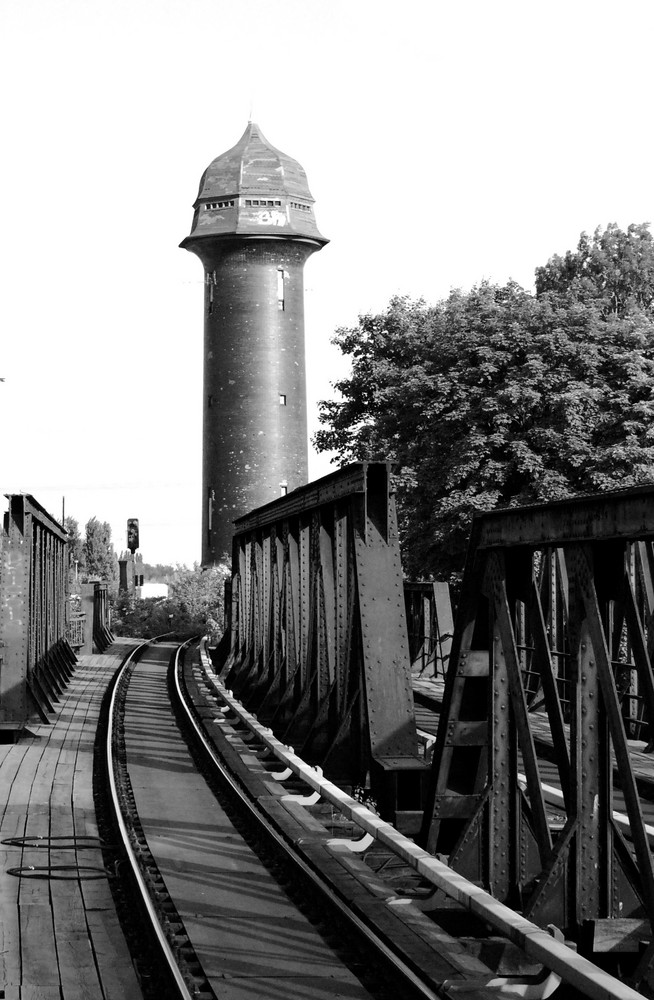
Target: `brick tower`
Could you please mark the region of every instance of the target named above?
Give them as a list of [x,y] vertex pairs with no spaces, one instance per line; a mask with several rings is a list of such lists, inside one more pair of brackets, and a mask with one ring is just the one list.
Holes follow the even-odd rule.
[[328,241],[318,232],[305,171],[297,162],[271,145],[251,121],[238,143],[211,163],[201,178],[191,234],[180,245],[200,257],[205,271],[203,442],[202,565],[212,564],[231,554],[232,521],[240,515],[306,483],[308,476],[303,276],[304,262]]

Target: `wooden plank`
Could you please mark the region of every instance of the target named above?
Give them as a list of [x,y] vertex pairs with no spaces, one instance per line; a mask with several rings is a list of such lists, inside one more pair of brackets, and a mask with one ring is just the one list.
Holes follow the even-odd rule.
[[142,994],[138,979],[132,963],[131,957],[114,910],[87,910],[86,917],[89,929],[91,943],[102,985],[104,1000],[142,1000]]
[[[409,963],[418,967],[428,984],[435,990],[444,981],[450,979],[461,979],[465,974],[461,966],[467,967],[466,972],[476,978],[484,974],[488,976],[490,969],[472,956],[465,957],[458,942],[453,941],[451,950],[447,947],[444,932],[427,917],[418,911],[412,912],[410,907],[396,904],[390,906],[386,901],[366,896],[359,896],[352,904],[353,911],[367,922],[372,924],[383,936],[391,939],[408,958]],[[411,920],[402,919],[411,913]]]
[[85,913],[78,881],[58,881],[52,880],[50,886],[52,911],[60,979],[64,997],[75,997],[75,1000],[97,1000],[102,994],[87,928]]
[[[3,808],[1,832],[3,840],[22,837],[25,830],[29,794],[43,749],[40,745],[27,742],[23,745],[12,745],[3,762],[2,777],[7,779]],[[23,851],[21,846],[13,847],[3,845],[2,862],[0,869],[0,912],[3,918],[0,922],[2,945],[0,968],[3,984],[20,983],[21,977],[20,912],[18,904],[21,881],[7,872],[9,868],[18,868],[22,865]]]
[[[60,985],[59,969],[52,911],[50,905],[49,880],[24,876],[19,881],[19,904],[21,935],[22,984],[34,987]],[[24,836],[29,837],[48,837],[50,830],[49,800],[59,751],[54,740],[55,746],[45,742],[29,790]],[[49,862],[49,851],[27,844],[23,848],[21,862],[23,868],[47,866]]]
[[[39,761],[29,793],[25,833],[26,837],[35,837],[48,838],[50,833],[50,812],[49,803],[59,750],[48,743],[44,747],[43,753]],[[20,882],[19,903],[22,912],[23,906],[38,905],[49,906],[48,882],[42,879],[32,878],[22,878]],[[22,866],[46,867],[49,860],[47,851],[27,843],[23,848]]]
[[5,990],[5,1000],[61,1000],[61,992],[59,986],[45,986],[37,984],[23,984],[22,986],[16,985],[12,985]]
[[0,851],[0,984],[20,983],[20,925],[18,905],[18,880],[8,873],[8,869],[20,864],[21,852],[20,848],[3,847]]
[[[39,903],[20,904],[21,938],[22,984],[34,986],[60,986],[60,980],[52,914],[49,899],[45,898]],[[47,882],[38,884],[45,885],[47,894]]]
[[398,897],[386,900],[386,905],[394,915],[400,918],[406,926],[435,950],[447,956],[448,962],[452,963],[463,975],[480,978],[488,974],[490,970],[480,959],[470,952],[460,940],[451,936],[436,923],[411,904],[410,900]]
[[586,921],[584,927],[590,929],[592,936],[592,952],[620,952],[637,953],[641,950],[643,943],[650,943],[652,931],[649,920],[643,919],[611,918]]
[[11,790],[25,762],[29,748],[26,742],[22,744],[0,745],[0,786],[3,790],[3,794],[0,800],[0,824],[2,822],[10,801]]

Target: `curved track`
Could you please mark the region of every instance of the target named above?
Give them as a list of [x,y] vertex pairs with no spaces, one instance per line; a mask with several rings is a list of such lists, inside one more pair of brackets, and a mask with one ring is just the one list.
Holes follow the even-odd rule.
[[[125,665],[112,695],[112,720],[107,741],[110,781],[135,893],[140,894],[141,925],[152,924],[159,986],[166,996],[276,1000],[386,997],[390,995],[374,967],[380,963],[366,951],[352,946],[351,929],[339,930],[331,903],[317,905],[315,884],[308,890],[307,869],[300,873],[290,867],[289,847],[262,824],[236,783],[214,769],[208,785],[181,733],[194,713],[175,714],[169,695],[169,660],[180,662],[181,651],[168,643],[144,647]],[[434,992],[403,980],[402,968],[393,975],[402,981],[399,996],[435,996]]]

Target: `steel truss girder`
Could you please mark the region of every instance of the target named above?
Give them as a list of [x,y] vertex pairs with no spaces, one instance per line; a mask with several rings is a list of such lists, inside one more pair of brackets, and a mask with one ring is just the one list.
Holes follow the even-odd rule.
[[67,533],[29,494],[8,495],[9,507],[5,515],[0,547],[0,653],[2,657],[0,672],[0,727],[20,728],[33,718],[47,719],[69,678],[76,658],[65,637],[66,621],[66,583],[68,566]]
[[394,500],[390,485],[390,467],[385,463],[358,463],[238,519],[234,538],[230,651],[221,673],[227,684],[258,716],[308,761],[321,765],[330,776],[363,784],[369,771],[381,798],[409,771],[425,771],[418,750],[411,684],[401,568]]
[[[654,642],[654,488],[647,488],[482,515],[475,519],[435,749],[422,837],[430,851],[448,855],[451,865],[542,925],[553,922],[581,941],[595,933],[595,949],[611,920],[622,928],[637,928],[641,940],[650,938],[654,913],[654,873],[629,742],[634,736],[654,743],[654,678],[651,659]],[[563,794],[560,823],[551,824],[543,798],[543,765],[534,744],[543,737],[550,746]],[[629,822],[629,844],[614,820],[614,780],[621,789]]]
[[92,633],[93,647],[102,653],[110,646],[114,639],[109,627],[110,617],[108,584],[100,582],[95,582],[93,592],[93,620]]

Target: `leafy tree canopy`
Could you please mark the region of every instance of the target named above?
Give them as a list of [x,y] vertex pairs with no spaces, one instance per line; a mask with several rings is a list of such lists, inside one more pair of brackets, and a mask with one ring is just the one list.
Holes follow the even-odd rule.
[[143,562],[142,566],[144,577],[146,582],[150,582],[169,583],[173,578],[176,570],[172,564],[151,564]]
[[654,477],[654,250],[647,226],[631,226],[626,234],[613,225],[590,240],[582,234],[577,255],[555,258],[537,272],[537,295],[532,295],[513,282],[500,286],[483,283],[466,293],[455,291],[435,306],[395,297],[383,314],[361,316],[356,327],[337,330],[334,341],[352,361],[351,375],[334,385],[341,397],[320,403],[322,428],[314,439],[319,450],[335,450],[339,461],[390,459],[397,463],[397,497],[406,569],[411,576],[455,577],[462,569],[472,512],[630,485]]
[[624,315],[635,307],[651,311],[654,303],[654,240],[647,224],[631,224],[625,233],[615,224],[609,224],[605,230],[597,228],[591,240],[585,232],[581,234],[576,253],[568,251],[563,259],[555,254],[545,266],[536,269],[536,290],[539,295],[549,291],[565,294],[580,301],[597,306],[603,314]]
[[117,586],[118,576],[118,563],[111,539],[111,528],[108,522],[102,522],[93,516],[87,523],[85,527],[84,555],[85,559],[85,573],[87,578],[98,579],[108,582],[113,589]]

